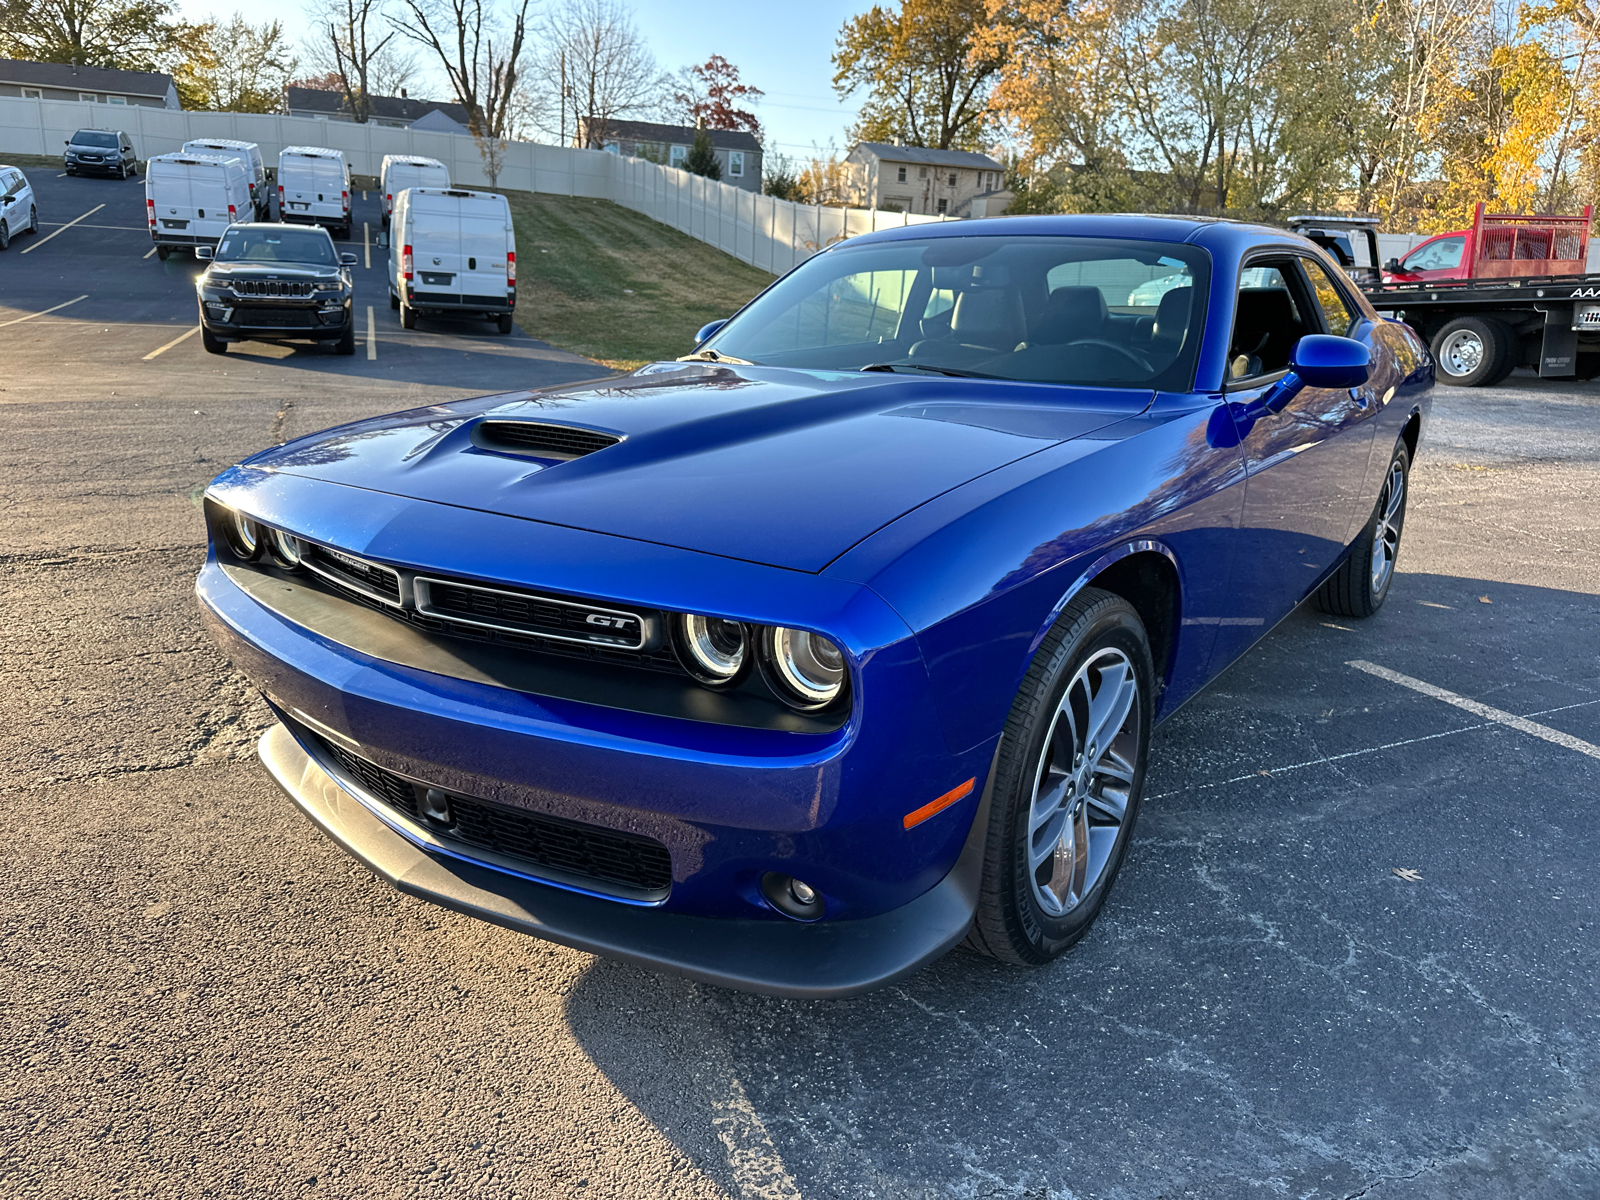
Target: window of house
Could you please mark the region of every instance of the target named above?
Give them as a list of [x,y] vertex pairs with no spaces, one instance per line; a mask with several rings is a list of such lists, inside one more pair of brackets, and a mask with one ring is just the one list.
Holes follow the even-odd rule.
[[738,151],[728,151],[729,177],[740,178],[744,176],[744,152]]
[[949,172],[948,181],[949,186],[954,187],[957,185],[957,172]]
[[897,182],[903,183],[907,181],[907,169],[904,165],[897,168]]
[[79,100],[82,102],[97,102],[97,96],[93,93],[83,93],[79,92]]
[[688,154],[688,147],[681,145],[673,145],[670,150],[669,165],[676,168],[681,168]]
[[929,177],[929,169],[925,166],[919,168],[918,177],[924,179]]
[[948,208],[948,198],[939,198],[937,202],[937,212],[942,215],[946,213]]
[[111,105],[116,105],[127,106],[127,100],[125,97],[119,96],[108,95],[106,102]]
[[621,156],[621,144],[617,141],[607,141],[603,147],[605,152]]
[[44,99],[42,89],[22,87],[21,92],[22,98],[29,98],[41,100]]
[[1301,262],[1311,283],[1313,299],[1322,311],[1330,333],[1339,336],[1348,336],[1351,328],[1356,322],[1358,315],[1342,292],[1333,281],[1321,263],[1311,258],[1302,257]]

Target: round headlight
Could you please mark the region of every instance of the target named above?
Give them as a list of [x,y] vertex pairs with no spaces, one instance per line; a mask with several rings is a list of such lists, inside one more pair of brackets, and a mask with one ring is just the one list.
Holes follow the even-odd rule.
[[774,627],[764,631],[763,662],[771,683],[786,701],[796,708],[820,708],[832,702],[842,693],[845,681],[845,666],[842,653],[835,643],[820,635],[797,629]]
[[282,566],[291,569],[296,569],[301,565],[303,550],[301,540],[295,536],[276,529],[267,531],[266,540],[267,548],[272,557]]
[[261,531],[254,521],[236,509],[225,509],[221,519],[222,531],[230,549],[239,558],[245,561],[253,561],[259,556],[261,549]]
[[673,639],[683,665],[699,681],[712,687],[729,687],[741,681],[748,670],[751,658],[745,628],[737,622],[694,614],[683,614],[672,621]]

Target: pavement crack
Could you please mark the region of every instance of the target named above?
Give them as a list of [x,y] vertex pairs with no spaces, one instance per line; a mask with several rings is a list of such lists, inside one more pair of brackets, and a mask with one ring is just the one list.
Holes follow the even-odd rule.
[[270,439],[277,445],[281,445],[288,439],[284,436],[288,420],[295,406],[295,401],[286,399],[275,415],[269,434]]

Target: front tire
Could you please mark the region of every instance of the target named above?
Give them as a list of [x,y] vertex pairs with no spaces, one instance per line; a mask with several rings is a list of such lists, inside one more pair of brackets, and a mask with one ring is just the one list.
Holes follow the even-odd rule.
[[1431,350],[1438,368],[1437,377],[1440,382],[1463,387],[1487,386],[1505,378],[1515,366],[1513,338],[1509,329],[1501,322],[1493,318],[1469,315],[1447,322],[1433,338]]
[[1118,595],[1087,587],[1067,605],[1035,656],[1007,720],[995,766],[983,881],[969,945],[1004,962],[1039,965],[1059,956],[1083,936],[1100,913],[1125,856],[1137,817],[1144,783],[1154,703],[1154,665],[1148,636],[1136,610]]
[[1323,584],[1316,595],[1318,607],[1331,614],[1360,618],[1370,617],[1381,607],[1392,584],[1403,530],[1409,487],[1409,452],[1403,440],[1397,445],[1386,470],[1379,498],[1372,515],[1345,561]]
[[28,229],[30,233],[37,233],[39,229],[39,222],[35,205],[30,205],[30,217]]
[[202,325],[201,334],[203,348],[208,353],[218,355],[226,354],[228,344],[213,336],[211,332]]
[[336,353],[342,356],[354,356],[356,348],[356,341],[353,321],[345,330],[343,335],[336,344]]
[[0,220],[0,252],[9,249],[11,237],[6,221]]

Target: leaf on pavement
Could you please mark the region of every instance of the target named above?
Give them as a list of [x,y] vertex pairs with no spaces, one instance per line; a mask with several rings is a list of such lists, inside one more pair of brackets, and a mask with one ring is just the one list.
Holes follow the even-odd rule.
[[1392,869],[1394,875],[1404,880],[1414,882],[1422,880],[1420,874],[1414,869],[1408,868],[1396,867]]

